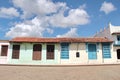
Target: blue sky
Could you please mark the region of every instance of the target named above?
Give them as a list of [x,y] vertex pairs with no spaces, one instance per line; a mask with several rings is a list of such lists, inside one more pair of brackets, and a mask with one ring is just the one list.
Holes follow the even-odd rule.
[[120,8],[119,3],[120,5],[120,0],[0,0],[0,39],[9,39],[20,36],[43,37],[89,37],[93,36],[96,32],[105,27],[107,27],[109,22],[111,22],[112,25],[120,25]]

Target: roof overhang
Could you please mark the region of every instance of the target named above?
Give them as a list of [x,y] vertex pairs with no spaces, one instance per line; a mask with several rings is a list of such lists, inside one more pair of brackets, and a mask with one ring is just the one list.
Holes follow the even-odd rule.
[[120,32],[113,32],[112,35],[120,35]]
[[13,39],[9,41],[12,43],[18,43],[16,42],[23,43],[60,43],[64,42],[73,43],[79,42],[80,43],[93,42],[97,42],[95,43],[100,42],[101,43],[108,42],[112,42],[110,43],[114,42],[106,38],[97,37],[89,38],[39,38],[25,37],[15,37],[17,38],[13,38]]

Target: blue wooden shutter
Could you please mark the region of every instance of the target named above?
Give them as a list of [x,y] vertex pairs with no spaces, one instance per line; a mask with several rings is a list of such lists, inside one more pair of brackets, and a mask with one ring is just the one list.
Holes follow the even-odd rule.
[[61,43],[61,59],[69,59],[69,43]]
[[106,43],[102,44],[103,56],[103,58],[111,58],[110,48],[110,44],[109,43]]

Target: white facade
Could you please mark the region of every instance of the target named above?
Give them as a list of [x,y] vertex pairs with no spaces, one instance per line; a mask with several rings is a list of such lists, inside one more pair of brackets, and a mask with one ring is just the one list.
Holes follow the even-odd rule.
[[[2,49],[3,44],[4,45],[8,45],[8,49],[9,47],[9,43],[6,39],[6,42],[5,40],[1,40],[0,43],[0,64],[7,64],[7,57],[9,56],[3,56],[1,55]],[[7,52],[8,52],[8,51],[7,50]]]
[[[68,64],[78,64],[76,65],[80,64],[84,64],[88,63],[88,56],[86,52],[86,47],[85,43],[71,43],[69,46],[69,59],[61,59],[60,63],[61,61],[61,64],[65,64],[63,65]],[[76,52],[79,52],[80,53],[80,57],[76,57]],[[60,53],[61,53],[61,52],[60,51]]]
[[[86,43],[71,43],[69,46],[69,59],[59,59],[61,60],[60,63],[60,64],[65,65],[87,65],[102,64],[115,64],[117,61],[116,55],[114,53],[112,48],[113,48],[111,44],[110,48],[111,47],[110,53],[111,51],[111,58],[106,58],[108,59],[104,58],[103,59],[102,45],[102,43],[99,43],[98,47],[100,48],[98,49],[96,55],[97,53],[97,59],[94,59],[92,60],[88,58],[88,52],[86,50]],[[79,52],[80,53],[80,57],[76,57],[76,52]],[[87,43],[90,44],[96,44],[96,48],[97,47],[97,43]],[[59,54],[62,54],[60,52],[59,50]]]
[[99,32],[96,33],[94,37],[105,37],[111,40],[116,41],[117,39],[117,35],[113,35],[113,33],[118,33],[119,32],[120,34],[120,26],[115,26],[111,24],[109,24],[108,27],[105,28]]
[[[111,57],[109,58],[103,58],[103,54],[104,56],[102,46],[103,43],[98,42],[97,44],[96,42],[90,43],[92,42],[87,43],[85,42],[81,43],[77,43],[73,42],[75,43],[69,43],[69,58],[67,59],[62,59],[61,56],[62,52],[61,54],[61,45],[60,43],[56,43],[54,44],[55,46],[55,54],[54,52],[55,56],[53,57],[56,57],[52,60],[47,60],[46,57],[46,46],[45,42],[43,45],[42,52],[42,59],[40,60],[32,60],[33,49],[32,46],[33,46],[32,43],[22,43],[21,46],[20,55],[19,59],[12,59],[12,49],[12,45],[10,45],[11,47],[9,47],[8,59],[7,63],[10,64],[19,65],[17,64],[22,65],[20,64],[25,65],[87,65],[102,64],[113,64],[117,62],[117,60],[116,56],[113,51],[113,47],[112,44],[113,43],[107,42],[110,43],[110,53]],[[97,57],[96,59],[89,59],[89,51],[86,49],[88,49],[87,44],[89,45],[90,44],[95,44],[96,46],[96,51],[95,53]],[[76,56],[76,52],[79,52],[79,57]],[[6,61],[2,61],[5,63],[6,63]],[[5,58],[4,60],[6,60]]]
[[119,41],[118,36],[120,36],[120,26],[115,26],[111,24],[109,24],[108,27],[97,33],[96,33],[94,37],[105,37],[111,40],[113,40],[113,44],[111,49],[113,49],[112,52],[114,58],[112,59],[114,59],[116,63],[120,63],[120,57],[119,59],[120,53],[118,50],[120,50],[120,39]]

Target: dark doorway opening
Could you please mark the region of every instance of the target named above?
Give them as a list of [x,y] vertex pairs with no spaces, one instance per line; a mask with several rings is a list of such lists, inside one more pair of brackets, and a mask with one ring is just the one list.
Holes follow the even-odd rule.
[[8,45],[2,45],[1,48],[1,56],[7,56],[8,50]]
[[12,58],[13,59],[19,59],[20,47],[20,45],[13,45]]
[[117,59],[120,59],[120,49],[118,49],[117,52]]
[[47,45],[47,59],[54,59],[54,47],[55,49],[54,45]]

